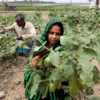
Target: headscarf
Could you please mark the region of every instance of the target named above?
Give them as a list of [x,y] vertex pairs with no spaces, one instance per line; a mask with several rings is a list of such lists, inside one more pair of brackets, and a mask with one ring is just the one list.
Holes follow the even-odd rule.
[[[60,24],[61,28],[62,36],[63,34],[63,29],[64,31],[63,24],[58,20],[51,20],[46,26],[46,27],[40,39],[36,41],[35,46],[41,46],[41,48],[37,51],[34,53],[33,57],[34,57],[43,51],[45,48],[43,45],[44,42],[47,42],[48,37],[47,39],[48,35],[48,34],[53,25],[58,24]],[[53,51],[56,47],[60,46],[60,43],[58,43],[52,46]],[[48,51],[46,52],[42,55],[42,56],[49,53],[49,51]]]

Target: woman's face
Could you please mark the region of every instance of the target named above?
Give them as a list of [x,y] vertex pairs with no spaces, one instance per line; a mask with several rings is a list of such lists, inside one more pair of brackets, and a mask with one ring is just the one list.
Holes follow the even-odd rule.
[[61,28],[59,26],[55,25],[56,26],[52,26],[52,28],[51,28],[49,33],[48,36],[48,41],[50,46],[51,46],[59,42],[60,41],[60,37],[62,33],[61,32]]

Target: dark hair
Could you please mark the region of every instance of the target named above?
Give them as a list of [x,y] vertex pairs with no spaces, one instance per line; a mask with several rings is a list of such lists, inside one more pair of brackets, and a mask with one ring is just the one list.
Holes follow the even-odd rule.
[[15,16],[15,20],[25,20],[25,18],[23,14],[18,14]]
[[50,27],[49,27],[47,32],[46,33],[46,41],[48,39],[48,35],[50,31],[53,26],[56,26],[60,27],[62,35],[61,33],[62,36],[64,32],[63,24],[60,22],[54,22],[56,23],[52,23]]

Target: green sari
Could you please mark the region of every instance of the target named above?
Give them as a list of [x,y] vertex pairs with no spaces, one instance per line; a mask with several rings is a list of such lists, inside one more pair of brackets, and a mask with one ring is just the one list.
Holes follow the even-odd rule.
[[[61,89],[60,90],[56,90],[55,92],[49,92],[48,90],[48,93],[45,99],[42,99],[41,94],[39,90],[40,89],[37,89],[35,97],[34,95],[32,99],[30,99],[30,93],[29,93],[31,86],[27,88],[26,87],[25,94],[26,98],[29,100],[65,100],[63,99],[67,96],[63,93],[65,92]],[[47,34],[51,26],[55,24],[56,23],[60,23],[62,25],[62,29],[63,27],[62,23],[58,20],[53,20],[49,22],[46,27],[44,32],[43,33],[43,34],[38,42],[37,40],[35,45],[41,46],[41,47],[38,51],[34,53],[33,57],[37,56],[39,54],[45,50],[45,49],[42,45],[41,43],[47,42],[47,38],[48,34]],[[31,78],[31,73],[28,71],[25,72],[25,77],[24,82],[25,86],[26,86],[28,82]],[[52,46],[53,50],[54,49],[59,46],[60,46],[60,43],[57,44]],[[43,56],[49,53],[49,51],[46,51],[46,52],[41,55]],[[66,83],[65,81],[64,85],[68,85],[67,81]],[[63,33],[63,28],[62,31]]]

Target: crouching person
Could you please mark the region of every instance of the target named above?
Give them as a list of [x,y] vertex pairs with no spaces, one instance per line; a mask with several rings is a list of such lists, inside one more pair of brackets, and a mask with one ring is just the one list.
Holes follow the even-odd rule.
[[[2,27],[0,28],[3,32],[4,33],[8,32],[9,31],[13,31],[13,30],[18,34],[16,36],[18,37],[16,39],[20,41],[18,42],[22,42],[28,39],[31,39],[36,36],[36,32],[33,24],[30,22],[25,21],[25,16],[22,14],[17,14],[15,17],[15,23],[10,26],[6,27]],[[29,53],[31,48],[33,44],[33,43],[31,40],[30,42],[26,44],[26,46],[22,48],[24,49],[17,48],[18,55],[19,54],[29,55],[27,54]],[[24,48],[26,47],[27,45],[27,48]]]

